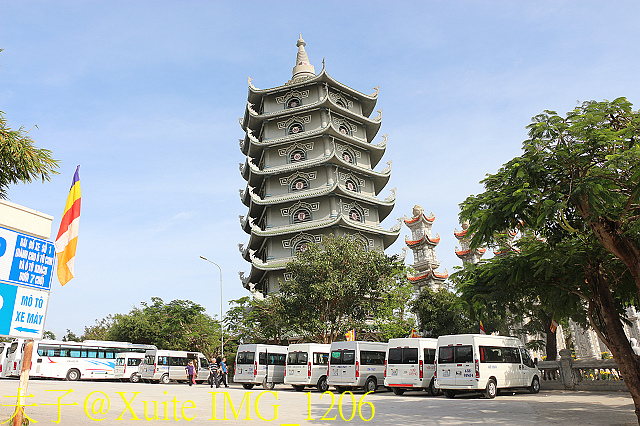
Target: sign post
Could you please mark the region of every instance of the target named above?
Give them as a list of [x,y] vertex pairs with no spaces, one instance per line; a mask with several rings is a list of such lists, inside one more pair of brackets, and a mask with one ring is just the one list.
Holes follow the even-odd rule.
[[[27,339],[23,356],[19,388],[18,405],[27,393],[34,339],[41,339],[43,335],[52,277],[55,263],[55,248],[52,242],[8,229],[0,227],[0,335]],[[24,406],[17,405],[13,420],[13,426],[22,426]]]

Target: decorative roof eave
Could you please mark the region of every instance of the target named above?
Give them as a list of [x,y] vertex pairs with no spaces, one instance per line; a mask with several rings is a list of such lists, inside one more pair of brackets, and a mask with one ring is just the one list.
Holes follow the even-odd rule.
[[414,275],[408,274],[407,277],[408,280],[413,283],[422,281],[433,280],[438,282],[442,282],[448,278],[449,274],[447,270],[445,269],[444,273],[439,273],[433,270],[430,270],[423,274],[418,275]]
[[255,257],[255,250],[249,250],[249,255],[252,266],[258,269],[263,271],[276,270],[282,270],[286,269],[286,265],[293,260],[293,257],[289,257],[271,260],[264,262],[262,260]]
[[422,214],[416,217],[408,218],[405,216],[404,222],[409,228],[413,228],[419,224],[419,221],[423,222],[429,226],[434,222],[435,218],[433,212],[431,212],[429,217],[428,217],[424,214]]
[[340,226],[374,234],[382,237],[385,243],[385,249],[396,240],[399,235],[401,227],[401,221],[389,230],[386,230],[379,226],[373,226],[352,220],[341,214],[333,218],[325,219],[271,228],[264,230],[254,224],[252,219],[248,218],[251,228],[251,240],[255,237],[260,238],[286,235],[299,232],[316,230],[336,226]]
[[262,180],[266,176],[272,176],[296,171],[331,163],[339,165],[345,168],[373,179],[374,183],[374,191],[376,195],[386,186],[390,177],[392,165],[392,161],[386,162],[387,166],[380,173],[369,168],[352,164],[344,160],[338,156],[334,148],[330,155],[292,163],[261,169],[257,166],[247,157],[244,164],[240,163],[240,170],[244,179],[252,186],[256,187]]
[[304,112],[316,110],[320,108],[328,108],[364,126],[368,133],[372,132],[375,134],[380,128],[382,116],[382,110],[378,110],[379,114],[373,118],[369,118],[347,108],[341,106],[334,102],[330,97],[324,95],[319,100],[308,104],[266,113],[259,113],[253,109],[253,104],[247,101],[243,123],[244,128],[255,129],[259,129],[264,121],[284,118],[288,116],[293,116]]
[[[455,254],[459,257],[465,256],[471,254],[472,250],[470,249],[466,249],[468,250],[455,250]],[[472,251],[475,254],[484,254],[486,251],[486,249],[476,249]]]
[[252,266],[248,276],[246,278],[243,271],[239,272],[240,279],[242,283],[244,288],[248,290],[253,292],[259,289],[259,283],[263,277],[266,272]]
[[351,88],[341,83],[329,76],[324,67],[322,71],[314,78],[297,81],[272,88],[266,89],[258,89],[251,83],[251,79],[248,79],[248,100],[254,104],[260,104],[262,97],[279,92],[279,91],[286,90],[293,88],[299,88],[308,85],[312,85],[321,82],[325,82],[353,97],[360,100],[362,107],[364,116],[368,117],[374,111],[379,91],[378,87],[374,88],[375,92],[370,95],[366,95]]
[[405,243],[410,247],[415,247],[420,246],[424,244],[429,245],[435,247],[440,241],[440,237],[437,233],[435,238],[430,238],[427,234],[423,234],[423,237],[417,240],[408,240],[406,236],[405,239]]
[[458,232],[457,229],[454,232],[454,236],[458,237],[459,239],[465,237],[468,231],[467,229],[466,229],[462,231]]
[[[264,147],[269,146],[275,146],[292,142],[306,140],[314,137],[327,135],[350,143],[357,147],[369,151],[372,167],[375,167],[382,157],[386,149],[387,139],[387,134],[383,135],[383,140],[377,144],[372,144],[367,141],[347,135],[343,134],[329,122],[326,126],[318,129],[303,132],[272,139],[260,140],[254,136],[252,130],[248,129],[244,140],[241,144],[243,154],[257,157]],[[376,135],[372,135],[371,139],[375,136]]]

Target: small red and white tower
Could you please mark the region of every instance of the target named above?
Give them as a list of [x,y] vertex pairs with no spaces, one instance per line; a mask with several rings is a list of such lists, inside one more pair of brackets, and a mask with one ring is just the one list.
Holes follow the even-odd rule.
[[459,240],[460,247],[456,247],[455,252],[457,256],[461,259],[464,265],[469,263],[473,264],[478,263],[487,250],[482,248],[471,250],[469,245],[472,235],[468,235],[469,222],[465,221],[462,225],[462,231],[460,231],[456,228],[453,235]]
[[414,263],[412,266],[414,270],[414,274],[408,274],[407,277],[414,286],[417,292],[420,293],[424,287],[428,286],[435,290],[440,288],[449,275],[446,269],[443,274],[436,271],[440,264],[437,260],[435,250],[440,240],[439,234],[432,238],[431,229],[435,217],[432,212],[429,217],[426,216],[422,207],[416,204],[413,209],[413,215],[410,219],[405,216],[404,221],[405,225],[411,230],[411,237],[405,237],[405,242],[409,248],[413,251]]

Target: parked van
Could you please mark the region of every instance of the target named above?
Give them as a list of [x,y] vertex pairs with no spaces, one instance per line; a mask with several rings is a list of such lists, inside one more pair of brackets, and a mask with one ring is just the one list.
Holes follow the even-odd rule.
[[435,356],[437,345],[437,338],[398,338],[389,340],[386,358],[386,365],[384,385],[392,389],[396,395],[401,395],[407,390],[425,390],[431,395],[438,394],[433,377],[435,369]]
[[272,390],[276,384],[284,383],[284,375],[287,352],[287,346],[260,344],[243,344],[238,347],[235,363],[234,374],[234,382],[242,384],[245,389],[252,389],[254,385],[260,384],[266,389]]
[[306,386],[317,387],[318,391],[323,392],[328,391],[327,376],[327,370],[330,348],[330,344],[301,343],[303,344],[293,344],[288,347],[284,383],[289,384],[297,391],[302,391]]
[[356,341],[332,342],[329,363],[328,384],[335,387],[339,393],[356,388],[364,388],[366,392],[375,392],[378,386],[384,383],[385,358],[388,343]]
[[7,365],[7,357],[10,347],[11,343],[9,342],[0,342],[0,378],[2,378],[6,377]]
[[531,393],[538,393],[540,388],[540,375],[539,370],[520,340],[514,337],[509,337],[473,334],[442,336],[438,338],[438,349],[436,363],[436,384],[445,394],[449,398],[453,398],[457,392],[482,391],[487,398],[494,398],[499,389],[512,388],[528,388]]
[[126,352],[116,353],[116,358],[114,370],[114,378],[121,380],[128,380],[133,383],[138,383],[141,378],[142,363],[146,353]]
[[172,381],[187,381],[186,367],[189,361],[193,361],[194,365],[197,369],[196,383],[202,383],[208,380],[209,372],[209,363],[206,357],[200,352],[193,352],[151,349],[146,351],[143,363],[141,378],[146,381],[154,381],[166,384]]

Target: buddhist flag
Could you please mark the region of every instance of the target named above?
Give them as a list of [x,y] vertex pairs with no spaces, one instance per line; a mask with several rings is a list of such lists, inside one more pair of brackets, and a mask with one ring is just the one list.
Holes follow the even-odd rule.
[[345,335],[347,341],[355,341],[355,329],[351,329],[353,330],[348,331]]
[[480,330],[480,334],[485,335],[486,333],[482,323],[482,321],[480,321],[480,325],[479,326]]
[[410,338],[419,338],[419,336],[418,332],[414,329],[412,329],[412,331],[410,335]]
[[77,241],[81,201],[81,192],[79,178],[79,165],[75,172],[58,233],[55,243],[56,253],[58,262],[57,273],[60,284],[64,286],[69,281],[74,277],[74,263]]
[[555,333],[557,328],[559,324],[554,320],[551,322],[550,329],[551,333]]

